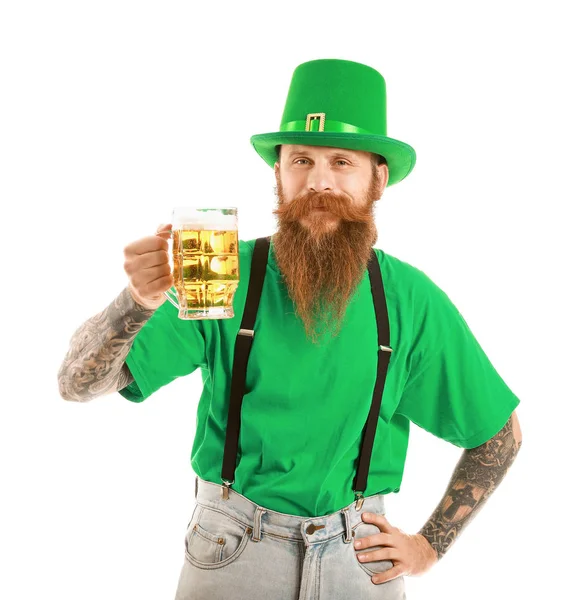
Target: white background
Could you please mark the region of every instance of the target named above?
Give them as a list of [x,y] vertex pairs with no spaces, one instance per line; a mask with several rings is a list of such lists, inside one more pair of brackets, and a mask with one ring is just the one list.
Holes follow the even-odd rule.
[[[199,371],[164,388],[139,406],[115,394],[84,404],[65,402],[58,395],[56,375],[76,327],[108,305],[125,285],[123,246],[155,231],[177,205],[238,206],[241,240],[275,232],[273,174],[249,144],[251,134],[277,131],[293,69],[301,62],[317,58],[345,58],[370,64],[386,76],[388,95],[388,134],[415,147],[418,165],[408,179],[388,189],[377,209],[378,247],[424,270],[453,299],[500,374],[521,400],[518,410],[524,440],[520,455],[495,494],[439,564],[421,578],[406,578],[409,599],[558,598],[567,572],[567,503],[568,335],[568,143],[567,30],[561,2],[271,2],[205,3],[112,0],[3,3],[0,15],[0,170],[2,229],[2,373],[0,429],[0,597],[4,599],[172,599],[183,560],[183,536],[193,505],[193,473],[188,465],[201,382]],[[461,451],[413,426],[401,493],[386,498],[389,521],[407,532],[417,532],[439,502]]]

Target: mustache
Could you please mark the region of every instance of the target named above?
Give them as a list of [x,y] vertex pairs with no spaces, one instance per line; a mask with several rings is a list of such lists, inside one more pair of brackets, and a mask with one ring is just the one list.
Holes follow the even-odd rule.
[[309,213],[318,207],[323,207],[331,213],[345,221],[352,222],[369,222],[372,217],[371,213],[370,206],[355,206],[351,197],[344,193],[336,194],[332,192],[309,192],[298,196],[289,203],[283,203],[277,208],[272,211],[275,216],[279,218],[280,222],[290,223],[295,222],[309,215]]

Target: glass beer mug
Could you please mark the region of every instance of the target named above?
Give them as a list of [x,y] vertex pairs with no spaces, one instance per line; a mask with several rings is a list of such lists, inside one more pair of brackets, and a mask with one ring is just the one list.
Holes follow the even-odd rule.
[[239,282],[239,268],[237,208],[208,208],[176,207],[172,214],[172,250],[171,255],[174,286],[164,293],[168,299],[179,311],[179,319],[221,319],[234,317],[233,298]]

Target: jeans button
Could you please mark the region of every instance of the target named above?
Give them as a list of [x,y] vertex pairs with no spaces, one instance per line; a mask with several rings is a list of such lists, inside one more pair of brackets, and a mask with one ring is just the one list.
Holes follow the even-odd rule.
[[314,524],[311,523],[307,528],[306,531],[306,533],[310,535],[314,533],[316,529]]

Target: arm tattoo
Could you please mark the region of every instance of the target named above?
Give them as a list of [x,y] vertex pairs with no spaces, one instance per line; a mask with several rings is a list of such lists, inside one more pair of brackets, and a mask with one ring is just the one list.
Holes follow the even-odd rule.
[[520,449],[521,442],[516,440],[513,434],[512,415],[503,428],[493,438],[476,448],[465,450],[458,463],[442,500],[424,526],[419,532],[428,540],[440,559],[453,543],[463,529],[468,524],[501,482]]
[[62,397],[67,400],[87,401],[104,394],[124,388],[134,380],[124,363],[136,335],[153,314],[155,310],[147,309],[135,302],[127,286],[121,293],[108,307],[84,323],[74,334],[70,343],[70,348],[58,373],[59,390]]

